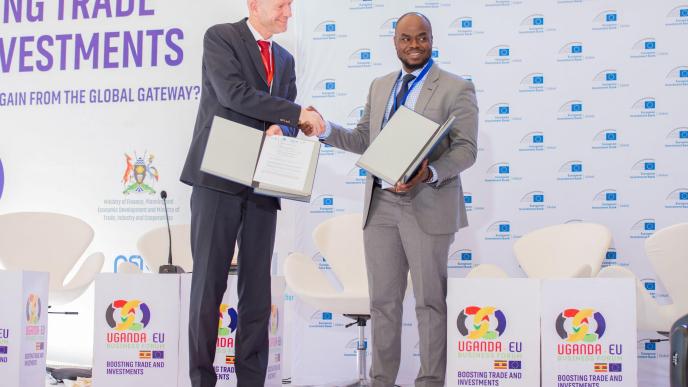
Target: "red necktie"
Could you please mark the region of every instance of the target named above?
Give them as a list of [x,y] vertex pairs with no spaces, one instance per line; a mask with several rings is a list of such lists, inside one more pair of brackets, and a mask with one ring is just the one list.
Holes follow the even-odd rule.
[[265,70],[267,78],[267,83],[270,87],[273,77],[273,70],[271,57],[270,52],[270,41],[258,40],[257,42],[260,48],[261,54],[261,58],[264,65]]

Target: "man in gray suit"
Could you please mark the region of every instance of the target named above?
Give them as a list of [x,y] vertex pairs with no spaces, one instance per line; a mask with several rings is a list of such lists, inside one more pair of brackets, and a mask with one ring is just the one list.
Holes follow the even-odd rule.
[[280,205],[277,199],[255,194],[251,188],[201,172],[200,167],[214,116],[222,117],[274,135],[296,135],[298,125],[317,130],[325,126],[320,116],[293,103],[296,93],[294,59],[287,51],[271,40],[273,34],[284,32],[291,14],[291,0],[248,0],[249,17],[236,23],[221,24],[209,28],[204,36],[201,98],[193,137],[180,180],[193,186],[191,201],[191,245],[194,264],[192,277],[189,330],[189,353],[190,377],[193,387],[212,387],[216,385],[216,374],[213,366],[218,332],[219,308],[225,290],[235,245],[238,240],[238,325],[236,333],[236,374],[239,387],[255,387],[264,385],[268,360],[268,326],[271,307],[270,267],[275,235],[276,213]]
[[478,108],[473,84],[441,69],[431,60],[432,32],[430,21],[420,13],[410,13],[402,16],[397,23],[394,39],[396,50],[403,69],[372,81],[363,115],[354,130],[350,131],[335,124],[327,123],[324,132],[306,129],[305,134],[317,134],[323,142],[345,150],[360,154],[364,152],[399,106],[403,105],[439,123],[454,115],[456,119],[448,135],[424,162],[416,176],[406,184],[391,186],[373,176],[367,176],[363,219],[364,239],[372,319],[372,357],[371,377],[373,386],[393,387],[399,369],[401,346],[402,303],[407,285],[407,276],[410,269],[415,298],[420,342],[420,367],[415,386],[443,386],[446,368],[447,262],[450,246],[458,229],[467,226],[460,174],[475,162],[477,153]]

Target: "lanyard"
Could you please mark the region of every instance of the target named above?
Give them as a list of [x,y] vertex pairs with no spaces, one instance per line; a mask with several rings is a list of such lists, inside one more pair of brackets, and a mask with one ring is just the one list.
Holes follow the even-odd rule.
[[[413,89],[425,76],[429,71],[433,64],[433,59],[431,58],[417,78],[413,80],[413,82],[402,99],[401,105],[404,105],[408,97]],[[397,98],[394,98],[393,111],[397,110],[399,106],[397,106]],[[395,83],[396,86],[404,71],[401,71]]]

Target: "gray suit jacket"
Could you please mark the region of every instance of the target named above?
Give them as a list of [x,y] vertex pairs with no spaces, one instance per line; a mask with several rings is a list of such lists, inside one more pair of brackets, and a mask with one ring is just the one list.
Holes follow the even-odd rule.
[[[435,122],[442,123],[452,114],[456,117],[448,136],[444,138],[429,157],[430,164],[436,169],[438,180],[435,184],[418,184],[410,193],[414,212],[421,229],[429,234],[454,234],[459,228],[467,226],[467,219],[460,177],[460,173],[470,167],[476,160],[477,150],[478,110],[474,87],[472,83],[441,69],[435,63],[428,73],[414,110]],[[381,131],[386,106],[399,73],[398,71],[376,79],[372,82],[363,114],[356,127],[351,131],[332,123],[332,132],[323,142],[357,154],[362,154]],[[373,177],[368,175],[365,190],[363,224],[364,229],[367,221],[373,189]]]
[[[264,131],[272,124],[279,124],[291,128],[289,135],[294,136],[298,134],[297,126],[301,108],[293,102],[297,94],[293,56],[276,43],[272,44],[275,71],[271,91],[267,84],[265,71],[257,44],[247,24],[247,19],[238,22],[216,25],[208,29],[204,37],[202,76],[202,92],[192,140],[180,180],[188,185],[196,185],[232,194],[238,194],[253,189],[203,172],[200,169],[214,115]],[[249,198],[266,206],[279,208],[279,201],[271,197],[256,195],[251,193]]]

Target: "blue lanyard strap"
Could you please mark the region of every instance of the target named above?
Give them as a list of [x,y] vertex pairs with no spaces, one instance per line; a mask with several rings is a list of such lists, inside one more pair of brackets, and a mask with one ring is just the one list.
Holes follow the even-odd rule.
[[[420,83],[420,82],[426,75],[428,73],[434,62],[432,58],[431,58],[421,72],[417,78],[413,80],[413,82],[403,97],[400,105],[405,105],[407,99],[410,94],[416,85]],[[396,86],[393,91],[393,107],[394,107],[393,111],[397,110],[399,106],[397,106],[397,99],[395,96]],[[395,83],[395,87],[398,83],[400,78],[402,77],[403,71],[400,71],[399,75]]]

